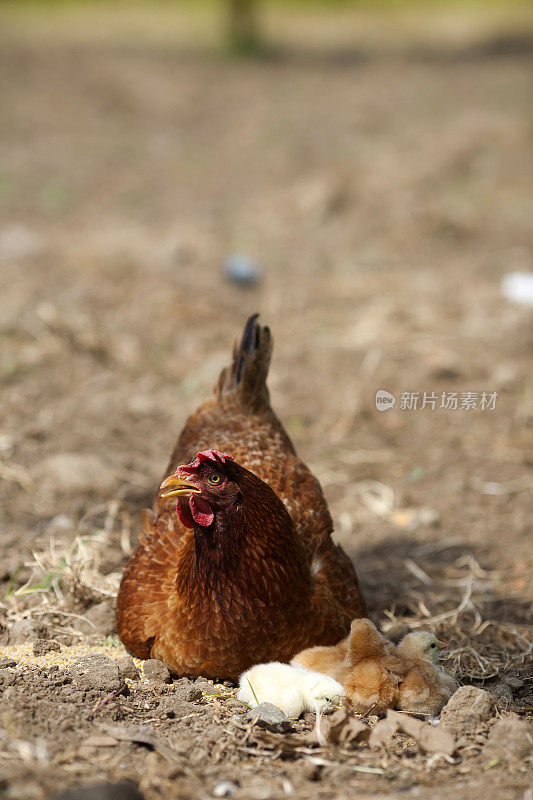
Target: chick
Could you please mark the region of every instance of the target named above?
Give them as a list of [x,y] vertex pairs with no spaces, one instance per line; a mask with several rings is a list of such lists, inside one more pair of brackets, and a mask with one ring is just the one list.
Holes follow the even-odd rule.
[[317,646],[305,649],[296,655],[291,661],[291,665],[302,667],[327,675],[337,681],[348,650],[348,637],[347,637],[334,646]]
[[435,635],[424,631],[411,633],[404,637],[397,647],[397,653],[410,664],[398,687],[398,697],[396,707],[400,710],[423,714],[437,715],[457,688],[457,684],[453,677],[447,674],[438,664],[439,643]]
[[391,654],[391,647],[369,619],[357,619],[352,622],[348,643],[347,654],[339,671],[339,679],[343,686],[347,703],[355,712],[363,714],[370,713],[381,714],[388,708],[394,708],[398,697],[398,687],[400,682],[401,662],[395,654]]
[[270,662],[252,667],[240,676],[237,698],[252,708],[263,702],[273,703],[290,717],[297,718],[305,711],[314,711],[318,713],[330,703],[340,702],[344,692],[341,684],[325,675],[302,667],[276,662]]

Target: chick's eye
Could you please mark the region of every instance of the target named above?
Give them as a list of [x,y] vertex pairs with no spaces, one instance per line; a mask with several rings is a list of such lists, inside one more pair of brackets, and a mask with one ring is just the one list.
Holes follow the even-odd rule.
[[436,643],[435,642],[431,642],[430,645],[430,647],[434,649],[436,647]]
[[221,475],[217,473],[214,473],[209,477],[208,482],[212,485],[216,485],[220,484],[221,480],[222,480]]

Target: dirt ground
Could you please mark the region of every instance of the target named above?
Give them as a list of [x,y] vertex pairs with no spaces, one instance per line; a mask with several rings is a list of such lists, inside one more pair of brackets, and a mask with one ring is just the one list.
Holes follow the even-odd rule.
[[[531,759],[493,749],[497,721],[527,717],[533,706],[531,683],[532,349],[531,310],[505,301],[500,285],[503,274],[533,268],[532,48],[495,47],[418,53],[379,52],[338,59],[312,52],[248,63],[148,44],[30,39],[8,28],[2,33],[0,87],[4,112],[0,134],[0,685],[0,794],[11,800],[42,800],[71,785],[131,776],[148,798],[201,798],[220,794],[255,800],[284,797],[476,798],[485,795],[530,800]],[[296,724],[294,736],[258,733],[228,686],[118,678],[106,661],[107,678],[81,679],[78,659],[97,652],[116,659],[125,655],[112,630],[112,606],[121,570],[138,534],[140,508],[149,505],[183,420],[210,391],[247,314],[255,311],[271,326],[276,341],[270,383],[273,406],[326,490],[339,540],[354,559],[373,617],[392,638],[418,626],[434,629],[447,646],[442,663],[464,684],[485,688],[495,700],[491,716],[457,734],[453,757],[424,753],[412,738],[399,734],[381,748],[362,742],[311,748],[300,736],[314,727],[311,715]],[[234,251],[251,255],[262,267],[258,286],[243,288],[226,279],[222,262]],[[374,395],[383,388],[397,396],[393,410],[377,411]],[[417,409],[402,408],[403,393],[420,393]],[[456,392],[459,408],[441,408],[441,396]],[[494,408],[483,408],[482,393],[493,396]],[[477,408],[462,408],[471,392]]]

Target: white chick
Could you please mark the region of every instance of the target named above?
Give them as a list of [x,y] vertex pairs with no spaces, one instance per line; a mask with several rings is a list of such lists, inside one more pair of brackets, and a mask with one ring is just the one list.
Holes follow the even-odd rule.
[[344,694],[341,684],[328,676],[297,666],[275,662],[271,662],[254,666],[242,674],[239,681],[238,699],[253,708],[263,702],[269,702],[284,711],[287,716],[296,718],[306,711],[314,711],[319,714],[330,702],[339,702]]

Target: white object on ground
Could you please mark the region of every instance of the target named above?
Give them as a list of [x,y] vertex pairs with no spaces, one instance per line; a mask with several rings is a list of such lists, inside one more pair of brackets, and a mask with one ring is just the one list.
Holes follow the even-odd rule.
[[269,702],[281,709],[290,717],[296,718],[306,711],[314,711],[318,713],[330,703],[338,703],[345,693],[341,684],[329,677],[305,668],[277,662],[271,662],[254,666],[242,674],[239,681],[238,699],[253,708],[263,702]]
[[504,276],[501,283],[502,293],[507,300],[524,305],[533,306],[533,272],[513,272]]

